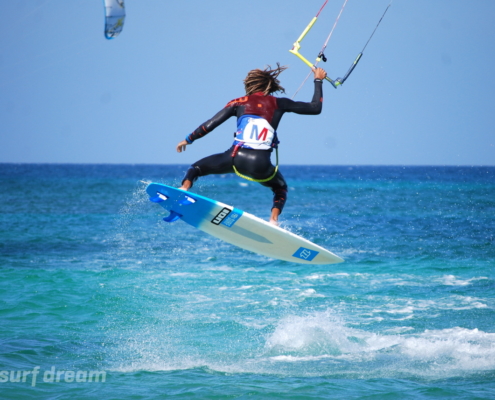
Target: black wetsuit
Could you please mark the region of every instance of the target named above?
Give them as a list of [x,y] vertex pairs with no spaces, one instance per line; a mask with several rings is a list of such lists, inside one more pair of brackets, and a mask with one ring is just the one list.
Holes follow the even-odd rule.
[[[256,93],[252,95],[239,98],[231,101],[219,112],[186,137],[186,141],[190,143],[206,135],[232,116],[239,118],[245,115],[255,115],[263,118],[276,130],[282,117],[285,112],[293,112],[298,114],[313,115],[321,113],[323,97],[322,92],[322,81],[316,79],[313,98],[311,102],[297,102],[287,98],[279,98],[272,96],[266,96],[261,93]],[[245,148],[239,148],[234,153],[235,145],[225,152],[209,156],[198,161],[189,168],[183,180],[189,180],[193,182],[200,176],[204,176],[212,174],[219,174],[234,173],[233,164],[240,173],[258,180],[266,179],[274,173],[275,169],[270,160],[272,149],[264,150]],[[271,180],[260,183],[264,186],[270,187],[274,193],[273,208],[278,208],[281,213],[287,198],[287,183],[279,170]],[[273,146],[277,146],[275,141]]]

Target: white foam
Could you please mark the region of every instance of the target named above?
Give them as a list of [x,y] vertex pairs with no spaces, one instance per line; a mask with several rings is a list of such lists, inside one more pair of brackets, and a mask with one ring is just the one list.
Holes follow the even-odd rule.
[[443,284],[449,286],[465,286],[469,285],[474,281],[486,279],[489,279],[485,277],[480,277],[468,279],[460,279],[453,275],[446,275],[442,277],[438,280]]
[[205,270],[212,271],[220,271],[227,272],[235,270],[231,267],[223,265],[223,266],[210,267],[206,268],[205,269]]
[[482,299],[476,298],[469,296],[465,296],[455,295],[448,299],[451,301],[446,302],[444,308],[455,310],[462,310],[477,309],[488,308],[488,305],[484,303]]
[[469,329],[457,327],[441,330],[426,331],[418,336],[412,336],[404,338],[400,344],[401,353],[408,356],[412,360],[418,360],[424,362],[428,362],[433,369],[444,370],[489,370],[495,368],[495,333],[487,333],[474,329]]
[[495,333],[487,333],[479,330],[458,327],[439,330],[427,330],[423,332],[404,334],[415,329],[405,326],[399,327],[380,334],[347,327],[342,320],[330,311],[325,311],[302,316],[288,316],[279,321],[276,327],[266,340],[265,347],[266,354],[272,362],[293,364],[299,361],[304,362],[328,359],[329,367],[332,360],[343,360],[352,361],[354,368],[365,369],[370,359],[377,364],[373,367],[381,370],[380,375],[386,371],[389,375],[388,366],[393,363],[398,372],[423,376],[448,377],[471,372],[491,370],[495,369]]
[[315,289],[311,288],[305,290],[298,294],[300,295],[297,296],[304,297],[317,297],[324,298],[325,296],[321,294],[318,294]]
[[[138,332],[134,339],[126,340],[121,349],[127,355],[112,369],[124,373],[138,371],[169,371],[202,368],[229,373],[260,373],[302,376],[357,375],[363,378],[416,376],[433,379],[461,376],[495,369],[495,333],[489,333],[478,330],[458,327],[405,334],[413,329],[404,325],[380,334],[347,327],[337,315],[330,311],[323,311],[300,316],[292,315],[281,319],[266,339],[263,352],[245,357],[228,357],[222,350],[195,354],[175,340],[169,341],[166,335],[158,336],[159,331]],[[266,325],[260,325],[251,319],[242,325],[256,329],[266,329]],[[208,316],[216,323],[221,320],[215,313]]]
[[309,353],[319,353],[327,351],[334,354],[349,350],[355,346],[347,339],[351,334],[352,329],[344,327],[337,317],[329,311],[326,311],[304,316],[289,316],[280,321],[277,327],[267,340],[265,346],[268,353],[274,353],[275,357],[287,351],[301,353],[306,356]]
[[312,274],[312,275],[305,277],[305,279],[312,280],[318,280],[323,279],[325,275],[323,274]]
[[198,275],[193,273],[183,272],[178,272],[174,273],[170,273],[170,276],[173,277],[197,277]]

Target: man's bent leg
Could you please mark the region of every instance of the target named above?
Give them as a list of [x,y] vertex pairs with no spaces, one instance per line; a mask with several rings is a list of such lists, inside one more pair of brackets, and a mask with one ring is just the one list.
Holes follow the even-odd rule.
[[271,216],[269,222],[277,226],[279,225],[278,220],[278,218],[281,212],[280,209],[276,208],[272,208],[271,212]]
[[193,185],[193,184],[201,174],[201,170],[197,167],[193,166],[191,166],[187,171],[182,181],[182,185],[179,189],[188,191]]
[[284,178],[282,174],[278,171],[276,175],[273,179],[268,182],[261,183],[263,185],[271,188],[274,194],[270,220],[271,223],[278,225],[278,218],[280,214],[281,214],[287,200],[288,188]]
[[201,176],[206,176],[212,174],[222,174],[234,172],[232,166],[231,148],[225,152],[209,156],[202,159],[193,164],[187,171],[182,181],[182,185],[179,189],[186,190],[191,188],[196,180]]

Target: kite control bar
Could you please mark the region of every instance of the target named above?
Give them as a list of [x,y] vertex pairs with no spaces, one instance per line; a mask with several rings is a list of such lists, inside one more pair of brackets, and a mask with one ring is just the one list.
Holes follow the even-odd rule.
[[[312,63],[303,56],[299,51],[301,47],[301,42],[314,25],[317,19],[318,15],[311,20],[311,21],[308,25],[294,44],[292,49],[288,51],[295,55],[311,68],[316,68],[316,64],[322,59],[326,62],[326,58],[324,55],[322,50],[317,59],[317,63],[315,64]],[[336,89],[339,84],[338,80],[333,80],[327,76],[325,79],[331,83]],[[350,72],[345,76],[347,77]]]
[[361,58],[363,54],[362,52],[358,54],[358,55],[351,66],[347,72],[344,76],[344,78],[337,78],[335,81],[336,85],[333,86],[339,85],[342,85],[352,72],[358,63]]
[[[327,76],[325,79],[328,81],[336,88],[341,85],[342,85],[352,72],[358,63],[364,53],[360,53],[356,58],[351,66],[343,78],[338,78],[333,80]],[[289,52],[295,55],[311,68],[316,68],[316,64],[313,64],[308,60],[301,54],[299,53],[300,45],[299,40],[294,44],[294,47]],[[318,63],[321,60],[326,62],[326,56],[321,52],[316,59]]]
[[[325,2],[316,15],[310,22],[294,44],[290,52],[295,55],[313,70],[322,59],[325,63],[327,61],[324,52],[343,11],[348,0],[345,0],[338,16],[329,35],[326,40],[316,60],[314,65],[301,54],[299,52],[301,45],[300,43],[311,29],[317,20],[319,15],[329,0],[326,0]],[[344,78],[340,78],[333,80],[327,76],[325,79],[328,81],[336,88],[344,82],[352,71],[359,60],[361,56],[359,56],[353,64]]]
[[[311,68],[314,69],[320,61],[326,62],[327,58],[325,57],[324,52],[343,11],[348,0],[345,0],[338,16],[328,37],[316,59],[315,65],[305,58],[299,51],[301,47],[301,42],[314,25],[319,15],[329,0],[326,0],[315,17],[311,21],[294,44],[292,49],[288,51],[295,55]],[[344,83],[353,71],[362,57],[364,51],[390,6],[393,0],[391,0],[377,24],[371,35],[365,45],[362,51],[360,52],[343,78],[338,78],[333,80],[327,76],[325,79],[331,83],[336,88]]]

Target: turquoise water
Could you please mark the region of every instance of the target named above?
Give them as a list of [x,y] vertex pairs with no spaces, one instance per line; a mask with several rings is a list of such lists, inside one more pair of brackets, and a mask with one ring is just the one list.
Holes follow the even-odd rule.
[[[282,167],[290,187],[289,200],[282,216],[282,226],[323,246],[347,260],[344,264],[309,266],[268,259],[226,244],[181,222],[164,224],[162,208],[149,202],[140,179],[178,185],[186,166],[80,165],[34,165],[0,164],[0,399],[241,399],[427,399],[432,398],[495,399],[495,167]],[[268,189],[232,176],[212,176],[200,180],[193,191],[268,219],[272,197]]]

